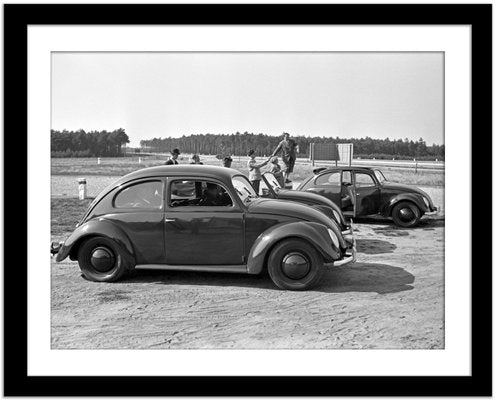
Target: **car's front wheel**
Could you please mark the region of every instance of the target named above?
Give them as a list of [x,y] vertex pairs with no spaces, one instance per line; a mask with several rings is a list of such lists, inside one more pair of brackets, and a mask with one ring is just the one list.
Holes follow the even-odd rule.
[[78,262],[81,270],[84,276],[91,281],[104,282],[112,282],[118,280],[128,271],[128,267],[121,253],[120,247],[116,243],[109,239],[104,237],[92,237],[81,244],[78,253]]
[[322,256],[312,245],[305,241],[300,239],[288,239],[282,241],[275,246],[270,253],[268,261],[268,271],[271,278],[275,285],[282,289],[295,290],[305,290],[314,286],[319,280],[322,275],[324,269]]
[[393,209],[391,215],[395,224],[402,227],[413,227],[417,225],[419,221],[422,216],[422,212],[420,211],[419,207],[412,203],[407,201],[402,201],[397,204]]

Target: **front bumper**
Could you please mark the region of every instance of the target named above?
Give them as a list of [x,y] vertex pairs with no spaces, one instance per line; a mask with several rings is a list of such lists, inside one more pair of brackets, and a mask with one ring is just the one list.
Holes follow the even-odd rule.
[[333,262],[328,264],[328,267],[334,267],[343,266],[352,263],[356,261],[356,240],[353,229],[353,220],[350,223],[350,227],[347,231],[342,231],[342,234],[345,240],[348,244],[348,246],[344,254],[342,259]]

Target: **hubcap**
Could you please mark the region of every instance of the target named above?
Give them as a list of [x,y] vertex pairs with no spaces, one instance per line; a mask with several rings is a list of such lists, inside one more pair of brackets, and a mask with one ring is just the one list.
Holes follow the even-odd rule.
[[92,251],[90,260],[92,265],[97,271],[102,272],[107,272],[113,267],[114,263],[114,258],[113,254],[111,250],[105,247],[97,247]]
[[415,214],[412,209],[408,208],[401,208],[399,214],[400,219],[406,222],[412,221],[415,217]]
[[288,254],[283,258],[282,265],[282,270],[286,276],[292,279],[300,279],[306,276],[310,269],[310,264],[307,258],[302,254],[297,252],[293,252]]

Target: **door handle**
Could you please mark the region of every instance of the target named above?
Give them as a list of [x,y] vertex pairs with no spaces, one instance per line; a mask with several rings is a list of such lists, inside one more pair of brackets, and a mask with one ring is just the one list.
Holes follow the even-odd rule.
[[165,218],[165,222],[172,222],[176,220],[173,218]]

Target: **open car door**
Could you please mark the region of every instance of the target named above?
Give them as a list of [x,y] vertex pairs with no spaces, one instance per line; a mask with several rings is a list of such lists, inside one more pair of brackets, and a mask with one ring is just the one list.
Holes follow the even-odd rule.
[[341,176],[341,209],[344,215],[348,217],[356,217],[357,213],[357,209],[356,207],[357,201],[356,190],[352,179],[352,175],[351,171],[343,170]]
[[380,202],[380,187],[374,178],[373,174],[366,171],[360,171],[362,172],[354,171],[353,186],[355,194],[355,202],[354,209],[355,217],[376,214],[379,212]]

